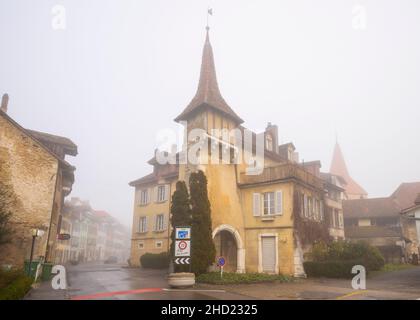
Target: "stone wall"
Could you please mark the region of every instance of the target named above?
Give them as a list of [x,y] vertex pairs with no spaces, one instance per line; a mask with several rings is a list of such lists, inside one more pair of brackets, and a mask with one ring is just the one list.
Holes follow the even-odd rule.
[[17,200],[11,207],[13,214],[11,220],[13,231],[10,243],[2,246],[0,250],[0,265],[7,264],[22,266],[25,258],[29,258],[32,238],[31,233],[31,228],[39,228],[45,231],[44,235],[36,239],[34,257],[44,256],[46,252],[46,245],[52,209],[58,166],[58,160],[45,150],[41,145],[15,126],[4,117],[0,115],[0,179],[14,194]]

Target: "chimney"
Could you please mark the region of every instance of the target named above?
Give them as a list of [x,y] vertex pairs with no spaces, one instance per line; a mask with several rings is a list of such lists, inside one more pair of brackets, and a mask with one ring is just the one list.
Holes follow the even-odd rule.
[[2,97],[0,110],[6,113],[7,113],[8,107],[8,105],[9,97],[7,93],[4,93]]
[[270,122],[268,122],[265,131],[265,133],[269,133],[271,135],[273,142],[273,149],[272,151],[276,153],[279,153],[278,144],[279,146],[278,137],[278,126],[274,124],[274,125]]

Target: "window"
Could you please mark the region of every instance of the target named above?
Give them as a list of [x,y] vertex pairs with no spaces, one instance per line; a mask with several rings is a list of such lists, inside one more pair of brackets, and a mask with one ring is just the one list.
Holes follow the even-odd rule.
[[312,197],[309,197],[308,200],[308,217],[312,217],[313,211],[313,202]]
[[140,216],[139,221],[138,232],[141,233],[146,233],[147,231],[147,217],[145,216],[141,217]]
[[301,202],[300,215],[303,217],[305,214],[305,195],[303,194],[301,194]]
[[268,193],[264,193],[264,215],[271,215],[275,213],[274,192],[266,192]]
[[145,246],[143,241],[142,241],[138,243],[138,248],[140,249],[144,249]]
[[155,247],[158,248],[162,248],[163,246],[163,242],[161,241],[156,241],[155,243]]
[[163,202],[167,200],[166,195],[167,197],[166,192],[166,186],[164,185],[160,186],[158,186],[157,191],[157,202]]
[[164,219],[164,214],[158,214],[160,215],[156,215],[155,226],[155,231],[161,231],[165,230]]
[[148,204],[149,200],[148,202],[148,189],[145,189],[140,191],[140,205],[144,205]]
[[339,227],[342,228],[344,227],[343,219],[343,215],[340,211],[339,216]]

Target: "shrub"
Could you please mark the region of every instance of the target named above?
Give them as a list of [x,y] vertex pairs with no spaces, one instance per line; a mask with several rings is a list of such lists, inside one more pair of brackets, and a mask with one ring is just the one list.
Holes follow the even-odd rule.
[[140,263],[143,268],[159,269],[168,268],[169,266],[169,260],[170,260],[169,256],[167,252],[161,252],[163,253],[156,254],[150,253],[146,253],[140,257]]
[[351,278],[355,275],[351,273],[351,271],[353,266],[358,265],[363,265],[362,261],[355,260],[339,261],[328,260],[330,261],[310,261],[304,262],[304,267],[305,271],[309,277],[317,277],[340,278]]
[[12,270],[8,271],[0,271],[0,300],[15,300],[22,299],[29,290],[32,283],[32,279],[24,274],[21,270]]
[[385,265],[385,260],[378,249],[364,242],[355,242],[337,241],[327,244],[321,242],[314,245],[309,255],[312,261],[310,262],[304,263],[305,270],[308,275],[316,276],[337,277],[351,277],[351,267],[357,264],[362,265],[366,268],[367,271],[375,271],[380,269]]

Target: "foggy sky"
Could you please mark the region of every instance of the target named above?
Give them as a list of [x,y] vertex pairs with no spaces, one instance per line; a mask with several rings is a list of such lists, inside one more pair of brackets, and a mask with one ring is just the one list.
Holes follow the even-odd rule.
[[[173,120],[191,100],[197,87],[205,31],[207,6],[213,7],[214,16],[210,18],[210,37],[213,47],[220,90],[226,101],[245,122],[245,127],[261,132],[269,121],[278,125],[281,142],[293,142],[304,161],[321,159],[323,171],[328,171],[335,141],[337,135],[352,177],[368,191],[370,196],[388,196],[401,182],[420,181],[419,121],[420,117],[420,48],[419,44],[420,4],[418,0],[384,1],[338,1],[334,0],[314,1],[224,1],[54,0],[1,0],[0,5],[0,93],[9,92],[9,114],[24,127],[69,137],[79,146],[79,156],[66,159],[77,167],[74,188],[71,195],[90,200],[93,208],[106,210],[127,224],[131,223],[134,192],[127,183],[151,172],[152,167],[145,162],[152,157],[158,130],[177,127]],[[51,8],[57,4],[65,5],[67,26],[65,30],[53,30]],[[365,6],[367,13],[366,30],[356,30],[352,26],[352,10],[357,3]]]

